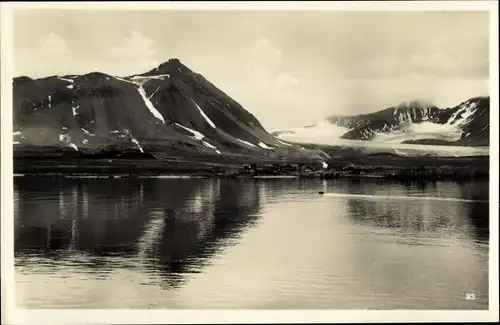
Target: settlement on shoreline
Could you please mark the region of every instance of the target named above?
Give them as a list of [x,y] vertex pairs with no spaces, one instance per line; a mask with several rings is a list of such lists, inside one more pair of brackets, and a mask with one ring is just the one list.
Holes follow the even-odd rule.
[[327,167],[321,162],[294,162],[258,161],[250,162],[242,160],[218,162],[210,162],[193,159],[172,159],[168,160],[146,159],[34,159],[27,158],[14,159],[14,174],[26,176],[40,176],[70,178],[80,177],[91,178],[121,178],[142,177],[227,178],[315,178],[326,179],[349,178],[368,178],[391,179],[403,181],[472,180],[489,180],[489,156],[483,156],[475,157],[440,157],[436,159],[424,158],[411,158],[395,159],[391,157],[382,157],[376,160],[362,162],[358,161],[351,162],[341,159],[326,161]]

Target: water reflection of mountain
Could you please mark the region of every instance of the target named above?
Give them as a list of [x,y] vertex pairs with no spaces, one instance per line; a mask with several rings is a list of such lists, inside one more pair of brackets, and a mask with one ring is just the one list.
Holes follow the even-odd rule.
[[83,263],[82,256],[87,258],[86,266],[101,269],[121,266],[108,264],[112,261],[129,261],[133,267],[140,265],[153,273],[161,275],[173,285],[178,284],[179,274],[194,272],[210,257],[225,245],[226,240],[239,234],[257,218],[260,203],[258,183],[251,183],[234,180],[141,179],[135,180],[82,179],[66,180],[30,180],[18,177],[15,181],[16,214],[15,219],[15,255],[21,261],[25,257],[37,255],[55,260],[70,259],[74,263]]
[[376,227],[380,227],[406,233],[426,232],[428,234],[432,233],[436,236],[472,236],[476,240],[486,242],[489,238],[489,203],[483,202],[489,198],[488,182],[472,183],[435,183],[425,187],[423,192],[422,184],[401,184],[384,182],[384,186],[363,186],[363,182],[357,180],[345,185],[349,193],[379,196],[413,196],[417,195],[434,196],[472,200],[478,200],[474,202],[419,200],[381,200],[351,199],[347,200],[348,214],[353,221]]

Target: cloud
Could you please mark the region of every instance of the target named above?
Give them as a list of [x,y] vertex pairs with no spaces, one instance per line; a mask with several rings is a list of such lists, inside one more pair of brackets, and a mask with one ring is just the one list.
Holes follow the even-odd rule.
[[258,38],[253,44],[250,50],[252,54],[250,69],[247,78],[250,82],[258,84],[261,87],[270,92],[285,90],[291,86],[298,85],[299,79],[291,73],[286,65],[282,52],[269,38]]
[[258,60],[263,62],[266,64],[279,64],[282,59],[282,53],[280,49],[273,45],[271,40],[268,38],[261,38],[256,40],[254,44],[253,49],[255,55]]
[[122,40],[119,44],[111,47],[108,51],[109,54],[113,56],[118,56],[128,60],[135,60],[145,58],[147,59],[155,56],[157,52],[154,48],[154,42],[150,39],[144,36],[140,33],[136,31],[132,31],[130,35]]
[[54,75],[77,74],[84,74],[93,71],[98,71],[121,76],[129,74],[140,73],[152,69],[160,64],[156,58],[157,54],[153,41],[136,31],[132,31],[130,35],[118,41],[118,43],[107,48],[94,48],[94,56],[89,56],[83,57],[72,51],[65,40],[55,33],[49,33],[39,46],[23,51],[19,56],[15,63],[15,67],[16,75],[27,75],[33,77],[44,77]]
[[467,58],[464,53],[455,55],[442,51],[431,51],[424,53],[417,53],[406,56],[399,56],[390,57],[389,55],[381,56],[373,56],[350,65],[344,65],[339,71],[338,76],[361,78],[398,78],[415,75],[428,76],[433,76],[441,78],[483,77],[488,75],[489,69],[488,62]]
[[130,74],[143,72],[161,64],[156,58],[158,53],[155,47],[154,41],[144,36],[137,31],[132,31],[129,36],[121,40],[121,42],[109,48],[106,52],[107,59],[113,62],[115,74]]
[[41,58],[46,59],[51,59],[51,60],[59,58],[63,58],[72,57],[73,53],[68,47],[64,39],[54,33],[50,33],[45,40],[37,53]]
[[28,75],[36,77],[46,76],[47,67],[50,67],[56,70],[50,74],[55,74],[64,73],[66,69],[66,66],[61,66],[61,62],[65,62],[72,61],[74,55],[65,40],[55,33],[50,33],[47,37],[40,42],[33,48],[23,52],[16,56],[15,57],[15,70],[20,72],[19,75]]
[[299,79],[291,75],[286,73],[282,73],[276,78],[275,82],[276,86],[280,89],[285,89],[291,87],[293,87],[299,84]]

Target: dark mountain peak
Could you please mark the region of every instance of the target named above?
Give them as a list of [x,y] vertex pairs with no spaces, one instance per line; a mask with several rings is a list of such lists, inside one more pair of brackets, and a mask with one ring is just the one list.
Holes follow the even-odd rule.
[[190,69],[185,66],[178,58],[172,58],[167,61],[161,64],[155,69],[153,71],[154,73],[159,74],[173,74],[186,71],[190,71]]
[[187,156],[192,155],[198,159],[204,155],[213,159],[226,159],[228,155],[276,159],[281,157],[316,158],[315,153],[278,140],[268,133],[256,118],[230,97],[198,73],[192,71],[175,57],[140,75],[124,76],[115,76],[95,71],[81,75],[53,76],[41,79],[18,78],[14,81],[22,85],[14,88],[14,128],[17,132],[16,150],[31,150],[29,146],[63,148],[76,152],[95,152],[110,150],[152,154],[157,158]]
[[160,66],[163,65],[182,65],[182,64],[178,58],[170,58],[170,59],[160,65]]
[[17,76],[19,77],[14,77],[13,80],[14,82],[27,81],[32,81],[33,79],[27,76]]
[[102,81],[106,79],[109,79],[110,76],[104,73],[96,71],[94,71],[78,77],[81,78],[91,81]]
[[134,76],[141,76],[162,75],[178,75],[182,73],[189,73],[187,74],[194,73],[177,58],[172,58],[162,63],[157,67],[153,69],[143,73]]
[[13,85],[14,87],[19,86],[28,82],[34,81],[33,80],[33,79],[27,76],[21,76],[13,78]]

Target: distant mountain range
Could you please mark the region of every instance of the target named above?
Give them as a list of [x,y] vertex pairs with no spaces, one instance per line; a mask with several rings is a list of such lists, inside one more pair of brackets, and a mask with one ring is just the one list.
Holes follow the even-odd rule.
[[119,77],[97,72],[80,75],[53,76],[40,79],[32,79],[28,77],[18,77],[13,80],[14,151],[47,150],[82,152],[97,152],[109,150],[159,155],[182,156],[197,154],[221,156],[232,155],[246,155],[276,158],[281,157],[304,157],[321,159],[321,154],[278,139],[267,132],[258,120],[238,103],[199,74],[192,71],[176,59],[171,59],[154,69],[145,73],[124,77]]
[[391,143],[440,145],[465,146],[489,146],[489,134],[490,130],[489,119],[490,101],[489,97],[474,97],[454,107],[441,109],[432,104],[417,101],[407,102],[372,113],[352,116],[345,116],[333,115],[315,125],[307,126],[301,129],[279,130],[271,133],[282,139],[301,142],[314,142],[314,134],[320,134],[324,137],[330,136],[334,144],[335,139],[358,140]]

